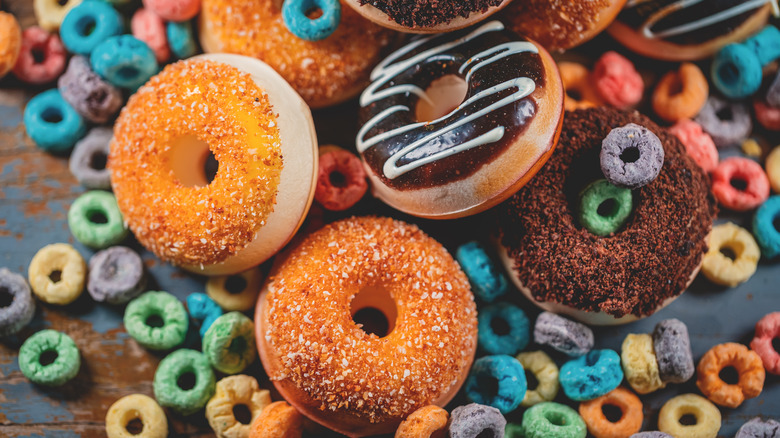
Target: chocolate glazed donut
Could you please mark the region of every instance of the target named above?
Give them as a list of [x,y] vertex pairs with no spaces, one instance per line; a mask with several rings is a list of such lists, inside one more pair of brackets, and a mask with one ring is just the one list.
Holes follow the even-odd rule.
[[[535,174],[551,153],[556,143],[562,117],[563,93],[559,74],[548,53],[536,43],[525,39],[504,28],[500,22],[494,21],[467,30],[416,39],[381,62],[372,73],[372,83],[360,97],[361,128],[355,141],[372,181],[375,195],[394,207],[417,216],[439,218],[463,216],[484,210],[507,198]],[[420,105],[436,106],[446,105],[447,95],[430,91],[442,80],[465,83],[466,92],[463,99],[433,113],[433,121],[420,120]]]

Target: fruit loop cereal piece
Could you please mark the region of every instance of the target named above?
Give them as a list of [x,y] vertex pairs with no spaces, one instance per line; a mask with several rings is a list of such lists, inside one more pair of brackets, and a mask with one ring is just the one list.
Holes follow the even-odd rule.
[[633,201],[632,193],[630,189],[615,186],[605,179],[600,179],[589,184],[579,195],[579,210],[578,218],[582,226],[590,232],[598,236],[607,236],[617,232],[626,222],[632,211]]
[[22,41],[22,32],[19,23],[13,15],[5,12],[0,12],[0,78],[4,77],[13,67],[16,63],[21,49]]
[[707,80],[703,73],[696,64],[686,62],[681,65],[679,70],[670,72],[663,76],[656,86],[652,99],[652,105],[655,112],[663,119],[670,122],[674,122],[695,117],[706,103],[709,92],[709,88]]
[[[510,303],[503,303],[499,302],[482,308],[478,314],[478,338],[479,346],[489,354],[505,354],[514,355],[520,352],[528,345],[530,336],[529,331],[530,322],[522,309]],[[495,327],[502,327],[497,331]]]
[[[757,397],[762,391],[765,378],[765,371],[761,359],[757,353],[740,344],[734,343],[723,343],[715,346],[702,356],[697,369],[697,385],[704,395],[716,404],[727,407],[736,408],[746,399]],[[735,384],[728,384],[722,380],[719,374],[725,367],[733,367],[739,375],[739,381]]]
[[577,109],[584,109],[598,106],[602,104],[601,100],[590,79],[590,73],[584,65],[572,62],[560,62],[558,67],[566,94],[565,93],[564,107],[566,111],[573,111]]
[[87,291],[96,302],[106,302],[110,304],[124,304],[142,293],[146,285],[146,279],[143,262],[138,254],[129,248],[122,246],[114,246],[94,254],[89,261],[89,272],[87,284]]
[[761,157],[762,151],[760,144],[756,140],[752,138],[748,138],[743,141],[741,145],[741,149],[743,153],[749,157],[757,159]]
[[501,269],[499,269],[479,242],[473,241],[462,245],[456,250],[456,259],[467,276],[471,285],[472,290],[477,297],[486,302],[490,303],[507,292],[508,288],[508,282]]
[[[341,3],[337,0],[287,0],[282,6],[282,17],[285,25],[290,32],[299,38],[308,41],[317,41],[322,40],[333,34],[339,24],[341,17]],[[322,11],[322,15],[316,18],[310,18],[307,14],[310,10],[315,8]]]
[[714,95],[710,95],[705,105],[696,117],[695,121],[700,124],[705,131],[711,136],[717,147],[722,148],[737,144],[749,136],[752,130],[752,119],[747,105],[741,102],[736,102],[728,101]]
[[124,31],[122,17],[110,4],[101,1],[96,3],[86,2],[74,8],[65,16],[60,29],[60,34],[63,44],[71,53],[88,56],[97,46],[110,37],[122,34]]
[[657,323],[652,334],[654,351],[657,359],[659,374],[662,382],[682,383],[687,381],[693,376],[695,369],[687,326],[681,321],[677,319],[666,319]]
[[[105,421],[106,425],[106,434],[108,438],[166,438],[168,434],[168,422],[164,411],[155,400],[148,396],[141,394],[134,394],[125,396],[114,402],[108,410]],[[128,425],[134,420],[138,420],[142,425],[140,432],[128,431]]]
[[740,157],[731,157],[721,161],[712,174],[712,191],[719,203],[726,208],[737,211],[748,211],[760,206],[770,195],[770,184],[767,176],[759,164],[749,159]]
[[175,296],[166,292],[159,291],[149,291],[131,301],[125,309],[124,318],[124,323],[127,333],[140,344],[149,349],[156,350],[167,350],[177,346],[184,342],[188,327],[188,318],[183,305]]
[[361,200],[368,188],[365,171],[359,158],[351,152],[339,148],[320,154],[319,158],[317,184],[315,191],[315,200],[328,210],[335,211],[342,211],[351,207]]
[[759,417],[755,417],[741,426],[734,438],[775,438],[780,437],[780,422],[771,419],[763,420]]
[[587,434],[587,428],[585,423],[578,413],[573,409],[565,405],[553,402],[546,402],[535,405],[524,412],[522,422],[523,431],[525,438],[585,438]]
[[71,303],[79,297],[84,288],[87,267],[83,257],[71,246],[64,243],[54,243],[41,248],[35,255],[31,261],[28,270],[28,279],[33,293],[44,302],[52,304],[65,305]]
[[120,243],[129,234],[113,193],[104,191],[94,190],[85,193],[78,197],[69,208],[68,215],[68,224],[71,232],[78,241],[87,246],[97,249],[102,249]]
[[780,337],[780,312],[774,312],[766,315],[756,324],[755,331],[755,336],[750,344],[751,349],[757,353],[761,359],[766,371],[776,375],[780,375],[780,352],[776,351],[772,343],[773,339]]
[[689,119],[684,119],[679,121],[668,130],[678,138],[685,147],[687,152],[696,163],[700,167],[707,173],[712,172],[718,164],[719,158],[717,148],[711,136],[702,130],[701,125]]
[[771,187],[775,192],[780,193],[780,145],[771,151],[767,157],[765,164],[766,173]]
[[122,35],[108,38],[98,45],[92,52],[90,56],[90,62],[94,71],[113,85],[131,90],[135,90],[149,80],[158,70],[158,66],[154,52],[143,42],[130,35]]
[[254,308],[256,303],[259,292],[263,282],[263,275],[259,268],[253,268],[237,274],[226,276],[213,276],[208,279],[205,288],[207,294],[221,307],[226,311],[246,311]]
[[93,123],[98,124],[106,123],[114,117],[122,106],[123,100],[121,91],[104,80],[91,69],[88,59],[82,56],[73,56],[64,74],[58,79],[58,87],[64,99],[83,117]]
[[49,32],[56,32],[59,28],[65,17],[71,10],[80,4],[83,0],[33,0],[33,9],[38,25],[45,30]]
[[[57,78],[64,71],[66,63],[66,52],[59,37],[55,34],[51,34],[38,27],[34,26],[24,30],[22,34],[22,40],[18,58],[12,72],[22,81],[33,84],[42,84],[50,82]],[[41,55],[43,59],[35,59]]]
[[584,401],[597,398],[615,389],[623,379],[623,371],[620,364],[620,358],[615,351],[607,349],[593,350],[581,357],[569,361],[560,368],[559,382],[564,392],[570,399],[577,401]]
[[[579,405],[579,412],[587,426],[588,431],[596,438],[623,438],[637,432],[641,429],[643,418],[643,405],[639,398],[630,391],[619,387],[614,390],[596,399],[584,402]],[[618,420],[614,422],[606,417],[602,409],[606,404],[617,407],[621,414]]]
[[112,128],[104,127],[97,127],[90,130],[87,135],[76,144],[71,154],[69,161],[69,170],[81,185],[89,189],[99,189],[106,190],[110,189],[110,173],[106,165],[107,158],[109,153],[109,147],[113,132]]
[[[523,366],[513,357],[506,355],[492,355],[482,357],[476,360],[473,365],[464,386],[466,394],[471,400],[477,403],[494,407],[502,413],[509,413],[518,407],[524,398],[527,388],[527,383]],[[486,382],[495,381],[498,389],[492,392],[487,388]],[[455,417],[455,412],[453,411],[453,422]]]
[[[0,337],[11,335],[16,333],[30,323],[35,313],[35,305],[30,288],[23,276],[12,272],[5,268],[0,268],[0,291],[5,291],[3,298],[3,305],[0,309]],[[10,302],[5,301],[10,298]]]
[[446,410],[434,405],[429,405],[418,409],[408,416],[399,426],[395,434],[395,438],[420,438],[443,437],[448,421],[449,416]]
[[630,61],[616,52],[610,51],[602,55],[595,64],[592,76],[592,81],[597,92],[603,101],[612,106],[623,109],[637,105],[641,99],[644,89],[643,80]]
[[79,351],[73,340],[67,334],[52,330],[42,330],[27,338],[20,348],[18,357],[19,367],[24,376],[34,383],[47,386],[60,386],[74,378],[78,373],[81,361]]
[[534,329],[534,341],[539,344],[543,345],[547,345],[561,352],[570,356],[581,356],[589,352],[593,348],[594,342],[594,336],[592,330],[586,325],[568,319],[550,312],[543,312],[536,318]]
[[[695,394],[682,394],[671,399],[662,406],[658,418],[658,426],[661,431],[669,434],[676,438],[715,438],[721,426],[721,415],[717,407],[705,398]],[[695,416],[695,423],[691,425],[682,424],[680,420],[687,415]]]
[[208,421],[218,438],[237,438],[250,436],[250,424],[244,424],[235,418],[234,408],[241,405],[247,408],[251,415],[251,420],[257,419],[261,413],[272,401],[268,390],[260,388],[255,378],[245,375],[227,376],[217,382],[215,394],[208,402],[206,406],[206,417]]
[[196,44],[194,40],[192,25],[188,20],[184,22],[168,22],[166,25],[166,35],[170,49],[174,57],[180,59],[188,58],[196,54],[197,50]]
[[217,318],[206,332],[203,338],[203,353],[215,369],[227,374],[234,374],[243,371],[248,365],[252,363],[257,355],[254,333],[254,322],[240,312],[229,312]]
[[131,31],[133,36],[147,44],[154,52],[158,63],[162,64],[168,61],[171,55],[171,51],[168,43],[164,21],[156,14],[145,8],[140,8],[134,14],[131,20]]
[[654,180],[660,172],[664,159],[664,152],[660,140],[653,132],[642,126],[631,123],[624,126],[612,129],[603,140],[600,155],[600,165],[605,178],[612,184],[619,187],[634,189],[644,186]]
[[655,391],[665,386],[660,377],[658,363],[654,349],[652,336],[648,334],[628,334],[622,343],[621,352],[621,360],[624,373],[626,379],[633,389],[641,394],[647,394]]
[[200,9],[200,0],[142,0],[145,7],[167,21],[181,22],[194,18],[198,13]]
[[24,120],[25,128],[29,136],[38,146],[47,151],[56,152],[63,152],[73,147],[76,142],[86,134],[86,126],[83,119],[63,98],[58,89],[50,89],[33,97],[28,103],[24,111]]
[[676,438],[664,432],[656,431],[644,431],[646,432],[641,432],[633,434],[628,438]]
[[190,317],[200,323],[199,333],[202,338],[206,332],[216,319],[222,316],[223,312],[217,303],[207,295],[202,293],[192,293],[187,296],[186,300],[187,308],[190,314]]
[[760,88],[763,76],[762,67],[780,57],[780,32],[775,26],[768,25],[759,33],[741,43],[732,43],[720,50],[714,58],[711,69],[712,83],[726,96],[733,99],[741,99],[752,95]]
[[753,103],[756,119],[763,127],[771,131],[776,131],[780,130],[780,107],[773,107],[760,100],[756,99]]
[[294,408],[284,401],[279,401],[271,403],[263,409],[260,415],[251,423],[248,438],[301,438],[303,435],[306,418]]
[[759,207],[753,220],[752,227],[753,234],[761,249],[761,254],[766,258],[771,259],[780,255],[780,233],[774,224],[776,220],[780,219],[780,196],[776,196],[771,197]]
[[473,403],[463,406],[459,406],[452,410],[448,431],[450,438],[472,438],[477,436],[485,430],[491,431],[493,437],[503,437],[506,425],[506,421],[499,409],[489,406]]
[[[701,271],[710,281],[723,286],[733,287],[748,280],[756,271],[760,253],[758,245],[751,234],[746,230],[730,222],[714,226],[709,237],[709,249],[703,258]],[[732,259],[723,253],[722,248],[732,252],[736,258]]]
[[215,377],[208,360],[202,353],[189,349],[180,349],[171,353],[160,362],[154,376],[153,387],[155,397],[162,407],[169,407],[183,415],[190,415],[204,407],[215,392]]
[[523,367],[535,377],[538,382],[536,388],[527,390],[521,406],[528,407],[544,402],[553,400],[557,394],[559,389],[559,370],[556,364],[547,354],[541,351],[519,353],[516,357]]

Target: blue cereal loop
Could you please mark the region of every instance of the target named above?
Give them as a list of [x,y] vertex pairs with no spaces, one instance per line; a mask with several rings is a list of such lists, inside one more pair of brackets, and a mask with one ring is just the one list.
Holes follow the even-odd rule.
[[[304,40],[311,41],[318,41],[326,38],[334,32],[339,24],[341,16],[341,5],[339,0],[285,0],[282,6],[282,17],[285,25],[291,33]],[[322,13],[320,17],[312,19],[307,16],[307,12],[318,8]]]
[[202,293],[192,293],[185,298],[190,317],[200,323],[199,333],[202,338],[213,322],[223,314],[223,311],[217,303],[206,294]]
[[158,70],[158,66],[154,52],[143,42],[130,35],[122,35],[109,38],[95,48],[90,57],[90,62],[94,71],[110,83],[118,87],[134,90],[148,81]]
[[[528,345],[530,336],[530,322],[524,312],[518,307],[510,303],[497,303],[485,307],[480,310],[478,316],[478,341],[480,347],[490,354],[506,354],[514,356],[521,351]],[[496,329],[497,324],[503,324],[505,329]]]
[[734,43],[726,46],[715,57],[712,64],[711,74],[714,85],[726,96],[733,99],[738,99],[750,96],[756,92],[760,86],[762,78],[762,67],[757,56],[746,46]]
[[197,48],[195,44],[191,22],[187,21],[183,22],[168,22],[166,25],[166,34],[171,51],[176,58],[181,59],[188,58],[196,54]]
[[775,226],[775,222],[780,220],[780,195],[776,195],[769,198],[757,211],[753,221],[753,233],[761,249],[761,254],[768,259],[772,259],[780,255],[780,232]]
[[560,384],[566,395],[571,399],[577,401],[584,401],[591,400],[606,394],[616,388],[621,382],[624,376],[619,355],[613,350],[606,349],[602,350],[593,350],[581,357],[569,361],[561,367],[559,375]]
[[467,379],[465,383],[465,391],[467,396],[476,403],[494,407],[504,414],[511,412],[519,406],[525,395],[527,388],[527,383],[524,369],[521,363],[512,356],[502,355],[485,356],[475,361]]
[[84,120],[64,99],[57,89],[52,89],[39,94],[31,99],[25,108],[23,118],[26,130],[31,139],[40,147],[46,151],[57,152],[65,151],[73,147],[86,133],[86,126]]
[[60,29],[60,36],[64,45],[70,52],[81,55],[88,55],[101,43],[109,37],[122,34],[124,30],[121,16],[115,9],[108,4],[101,1],[88,1],[80,4],[67,13],[62,22]]
[[474,294],[484,301],[490,303],[507,292],[508,288],[508,283],[506,278],[495,265],[480,243],[474,241],[465,244],[459,247],[456,252],[456,258],[459,263],[466,274],[472,287]]

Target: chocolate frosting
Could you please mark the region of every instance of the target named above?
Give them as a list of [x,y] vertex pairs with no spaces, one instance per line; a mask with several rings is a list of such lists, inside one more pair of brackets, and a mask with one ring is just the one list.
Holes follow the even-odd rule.
[[360,0],[361,5],[369,4],[384,12],[394,21],[406,27],[430,27],[449,22],[456,17],[467,17],[472,13],[478,13],[485,12],[489,7],[498,6],[504,0],[450,0],[446,1],[436,0]]

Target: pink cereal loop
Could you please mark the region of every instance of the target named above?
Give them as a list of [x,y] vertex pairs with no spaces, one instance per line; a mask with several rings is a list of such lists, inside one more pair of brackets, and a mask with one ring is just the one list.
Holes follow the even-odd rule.
[[[315,192],[315,199],[328,210],[341,211],[348,209],[360,200],[367,190],[366,173],[359,158],[346,150],[334,148],[320,155],[318,177]],[[331,175],[337,172],[343,180],[335,184]]]
[[604,101],[615,107],[624,109],[636,105],[642,99],[644,88],[643,80],[630,61],[616,52],[610,51],[602,55],[595,65],[592,77],[595,88]]
[[701,125],[689,119],[684,119],[679,121],[668,130],[679,139],[685,147],[687,152],[696,163],[700,167],[707,173],[712,172],[717,166],[719,159],[717,148],[709,134],[703,131]]
[[[23,31],[21,49],[16,63],[13,69],[14,74],[21,80],[33,84],[41,84],[53,81],[62,74],[66,65],[66,51],[59,37],[55,34],[51,34],[39,27],[35,26]],[[33,51],[43,53],[43,61],[37,63]]]
[[200,9],[201,0],[143,0],[143,3],[146,8],[159,16],[163,19],[168,21],[181,22],[189,20],[197,15]]
[[758,321],[755,327],[755,336],[750,344],[751,349],[755,351],[760,357],[767,372],[780,376],[780,354],[773,347],[772,342],[774,338],[780,337],[780,312],[773,312],[766,315]]
[[754,100],[754,109],[757,121],[765,128],[772,131],[780,131],[780,108],[771,107],[761,100]]
[[[732,157],[721,161],[712,174],[712,191],[719,203],[730,210],[739,211],[746,211],[751,210],[759,206],[769,197],[770,191],[769,181],[762,167],[758,163],[746,158]],[[733,186],[731,181],[742,181],[746,186],[743,191]]]
[[160,63],[166,62],[170,57],[170,49],[167,40],[165,25],[161,17],[144,8],[139,8],[133,16],[131,22],[131,29],[133,36],[144,42],[154,51],[156,59]]

